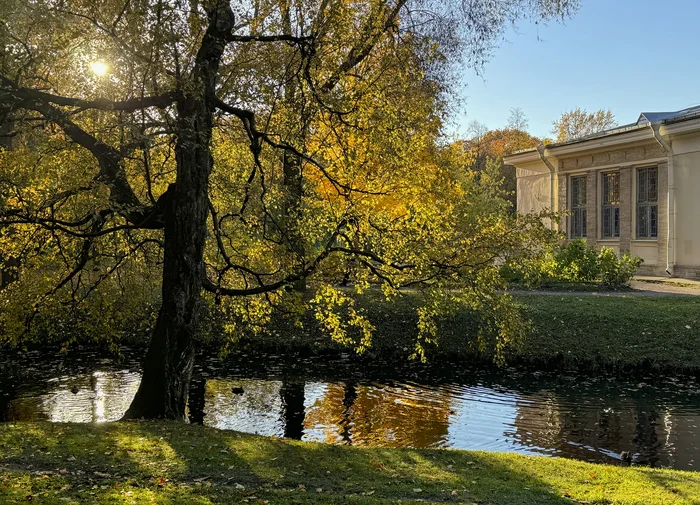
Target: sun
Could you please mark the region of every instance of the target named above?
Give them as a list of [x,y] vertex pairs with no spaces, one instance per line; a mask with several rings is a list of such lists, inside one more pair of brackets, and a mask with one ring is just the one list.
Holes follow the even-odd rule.
[[108,67],[105,62],[101,60],[96,60],[98,61],[93,61],[89,63],[90,68],[95,75],[99,76],[103,76],[108,72]]

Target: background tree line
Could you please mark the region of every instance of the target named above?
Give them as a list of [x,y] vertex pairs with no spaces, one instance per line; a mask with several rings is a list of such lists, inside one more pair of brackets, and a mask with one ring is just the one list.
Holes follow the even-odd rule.
[[559,119],[553,121],[551,133],[555,138],[539,138],[528,133],[529,121],[521,108],[511,108],[507,126],[490,131],[485,124],[473,120],[467,127],[466,139],[457,143],[467,154],[467,169],[497,179],[512,210],[516,209],[516,180],[515,167],[504,164],[503,158],[518,151],[554,143],[570,141],[614,127],[617,123],[611,111],[603,109],[590,113],[577,107],[571,110],[563,112]]

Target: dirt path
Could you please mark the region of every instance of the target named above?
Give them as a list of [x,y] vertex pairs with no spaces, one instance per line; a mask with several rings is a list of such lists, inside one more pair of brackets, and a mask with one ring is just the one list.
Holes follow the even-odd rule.
[[673,296],[700,296],[700,287],[693,285],[683,285],[666,282],[653,282],[633,280],[631,283],[631,290],[613,292],[605,291],[570,291],[548,290],[519,290],[509,291],[510,294],[517,295],[526,295],[530,294],[560,296],[592,296],[615,297],[638,296],[654,297]]

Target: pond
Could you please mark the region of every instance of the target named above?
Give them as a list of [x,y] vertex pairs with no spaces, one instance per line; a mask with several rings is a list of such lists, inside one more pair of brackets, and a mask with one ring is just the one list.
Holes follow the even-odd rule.
[[[300,359],[289,361],[276,356],[248,356],[242,353],[223,361],[212,358],[199,360],[193,380],[188,408],[190,421],[224,429],[335,444],[390,447],[445,447],[558,456],[611,464],[629,464],[619,456],[624,450],[632,456],[632,464],[694,470],[700,463],[700,384],[692,377],[648,374],[619,376],[534,371],[511,368],[497,370],[462,364],[436,366],[383,364],[359,365],[352,360]],[[118,419],[127,408],[140,382],[140,366],[136,353],[119,361],[82,353],[63,358],[30,353],[0,363],[0,421],[45,420],[56,422],[104,422]]]

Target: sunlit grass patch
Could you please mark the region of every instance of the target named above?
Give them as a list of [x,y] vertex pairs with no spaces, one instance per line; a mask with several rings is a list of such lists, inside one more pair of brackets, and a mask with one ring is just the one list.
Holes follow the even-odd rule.
[[463,451],[343,447],[282,440],[171,422],[133,422],[96,425],[61,425],[20,423],[0,425],[0,503],[84,504],[226,504],[233,503],[282,504],[354,504],[373,505],[403,503],[553,504],[632,504],[685,505],[696,504],[700,494],[700,473],[592,464],[558,458],[530,457],[513,454]]

